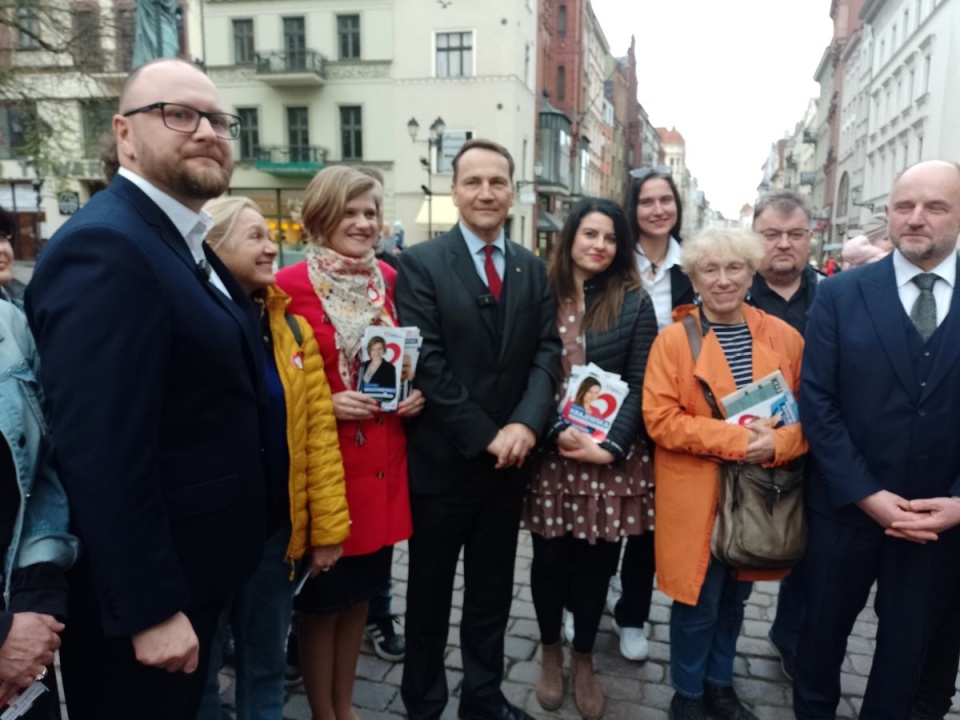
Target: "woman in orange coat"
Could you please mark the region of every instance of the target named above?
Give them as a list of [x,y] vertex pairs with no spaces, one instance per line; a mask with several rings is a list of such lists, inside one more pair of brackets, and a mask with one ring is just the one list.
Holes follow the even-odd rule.
[[643,414],[648,434],[655,443],[656,568],[659,588],[675,600],[671,614],[671,674],[675,692],[670,711],[672,720],[703,720],[708,710],[716,719],[757,720],[738,700],[732,686],[733,660],[747,600],[755,579],[776,579],[780,574],[739,574],[710,556],[710,539],[716,515],[718,496],[718,463],[723,460],[780,465],[803,455],[808,449],[798,424],[772,429],[761,421],[743,427],[714,418],[699,380],[707,383],[716,398],[723,398],[744,385],[780,369],[795,393],[798,387],[803,343],[801,336],[787,324],[744,303],[755,272],[764,253],[761,238],[752,232],[738,229],[706,230],[682,246],[681,263],[700,299],[696,306],[679,306],[674,312],[675,321],[691,314],[702,333],[702,350],[695,363],[683,324],[676,322],[662,331],[652,346],[644,384]]

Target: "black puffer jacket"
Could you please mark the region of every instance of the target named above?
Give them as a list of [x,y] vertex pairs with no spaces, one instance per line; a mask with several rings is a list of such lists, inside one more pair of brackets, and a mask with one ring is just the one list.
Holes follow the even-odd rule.
[[[625,293],[619,318],[614,327],[599,333],[588,332],[585,339],[587,362],[593,362],[605,371],[619,374],[630,390],[605,440],[600,446],[611,452],[619,460],[623,459],[631,445],[641,436],[646,436],[643,426],[641,409],[644,374],[650,348],[658,332],[657,320],[651,299],[644,289],[639,288]],[[586,308],[590,308],[603,291],[603,285],[587,282],[584,287]],[[556,436],[569,424],[559,416],[547,435],[547,439],[555,442]]]

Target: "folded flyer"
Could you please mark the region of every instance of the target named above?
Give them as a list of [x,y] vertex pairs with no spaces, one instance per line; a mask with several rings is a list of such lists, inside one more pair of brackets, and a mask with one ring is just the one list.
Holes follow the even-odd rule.
[[726,423],[745,425],[758,418],[775,420],[774,428],[800,423],[798,406],[794,395],[781,372],[777,370],[769,375],[743,387],[720,400],[726,415]]
[[567,385],[567,393],[561,400],[558,410],[563,418],[573,427],[587,434],[592,439],[599,443],[606,439],[608,433],[629,391],[629,387],[618,374],[604,371],[597,365],[591,363],[585,366],[581,365],[573,366]]
[[412,383],[422,341],[417,327],[370,326],[364,332],[361,345],[361,363],[358,373],[356,386],[358,391],[377,400],[384,412],[396,411],[399,402],[406,398],[412,388]]

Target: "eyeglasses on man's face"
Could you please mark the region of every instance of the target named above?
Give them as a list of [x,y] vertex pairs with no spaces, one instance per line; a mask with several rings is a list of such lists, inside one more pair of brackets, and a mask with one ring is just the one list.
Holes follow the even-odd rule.
[[631,178],[641,181],[652,175],[661,176],[672,176],[672,169],[667,166],[652,166],[650,167],[643,167],[631,170],[629,174]]
[[186,105],[174,103],[159,102],[122,113],[123,118],[160,109],[164,125],[169,129],[179,132],[192,134],[198,130],[202,118],[207,119],[217,137],[224,139],[236,139],[240,136],[241,120],[238,116],[226,113],[201,111]]

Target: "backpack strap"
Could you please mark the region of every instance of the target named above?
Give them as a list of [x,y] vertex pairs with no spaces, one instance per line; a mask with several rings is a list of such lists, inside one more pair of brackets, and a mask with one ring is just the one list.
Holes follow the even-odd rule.
[[297,344],[302,348],[303,344],[303,336],[296,318],[291,314],[285,312],[284,318],[294,337]]
[[[688,315],[681,320],[686,332],[687,338],[695,364],[699,357],[702,346],[702,337],[700,333],[700,328],[695,320],[692,316]],[[707,384],[702,378],[696,377],[701,386],[706,400],[711,409],[714,419],[724,420],[712,391]]]

